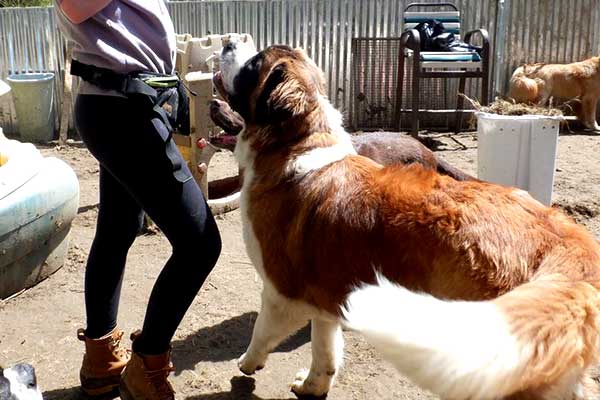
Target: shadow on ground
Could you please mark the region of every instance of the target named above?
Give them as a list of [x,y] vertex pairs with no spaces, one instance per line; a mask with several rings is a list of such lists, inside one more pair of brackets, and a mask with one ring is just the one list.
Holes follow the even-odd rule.
[[70,388],[58,389],[50,391],[43,392],[43,399],[46,400],[111,400],[119,398],[117,391],[103,396],[97,396],[91,397],[87,395],[81,391],[80,387],[74,387]]
[[[227,361],[236,359],[244,353],[250,341],[255,320],[257,316],[257,312],[250,312],[225,320],[214,326],[203,328],[183,339],[173,342],[173,361],[178,375],[185,370],[194,370],[197,363],[204,361]],[[310,325],[308,324],[277,347],[274,352],[289,352],[309,342],[310,338]]]
[[[284,400],[288,398],[264,398],[254,395],[253,393],[255,389],[255,381],[253,378],[241,376],[242,377],[235,377],[231,379],[231,391],[196,395],[186,397],[185,400]],[[301,400],[308,400],[310,397],[300,397]],[[315,399],[313,396],[311,399]]]
[[[253,394],[256,387],[254,378],[242,376],[238,376],[231,379],[231,390],[227,392],[219,392],[188,396],[184,400],[285,400],[288,398],[263,398]],[[43,392],[43,396],[44,400],[107,400],[120,399],[116,392],[103,396],[89,397],[82,392],[79,387],[74,387]],[[308,397],[302,397],[301,399],[308,400]]]

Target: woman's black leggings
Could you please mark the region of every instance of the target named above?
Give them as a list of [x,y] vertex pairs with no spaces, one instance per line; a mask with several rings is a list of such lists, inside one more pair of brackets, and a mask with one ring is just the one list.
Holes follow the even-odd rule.
[[160,354],[167,350],[170,342],[185,313],[218,259],[221,249],[221,241],[217,226],[203,196],[162,121],[153,114],[151,105],[139,99],[129,99],[112,96],[80,95],[77,99],[75,110],[76,128],[87,147],[100,164],[100,199],[96,233],[90,252],[85,273],[85,297],[87,320],[86,336],[96,339],[111,331],[116,325],[120,294],[127,253],[141,227],[145,211],[157,225],[172,244],[172,253],[158,277],[150,296],[141,336],[134,342],[134,350],[146,354]]

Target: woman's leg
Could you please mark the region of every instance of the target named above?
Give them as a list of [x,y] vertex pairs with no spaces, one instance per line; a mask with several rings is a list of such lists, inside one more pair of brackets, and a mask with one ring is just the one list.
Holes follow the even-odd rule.
[[126,190],[111,174],[106,168],[100,165],[100,197],[96,233],[90,250],[85,273],[85,298],[87,321],[86,336],[95,340],[105,335],[116,327],[122,279],[128,250],[134,241],[142,225],[143,213],[141,207]]
[[[100,163],[148,214],[164,233],[173,247],[173,252],[159,276],[152,291],[141,336],[134,342],[135,351],[146,354],[159,354],[166,351],[177,327],[207,276],[214,266],[220,253],[221,242],[217,226],[202,194],[161,120],[151,113],[146,103],[108,96],[79,96],[76,107],[77,125],[81,135],[89,149]],[[113,224],[120,226],[120,221],[114,219]]]
[[[120,292],[127,253],[141,226],[143,214],[141,206],[101,163],[99,182],[100,196],[96,233],[90,250],[85,273],[85,300],[87,320],[87,329],[78,331],[78,338],[84,342],[86,349],[80,371],[81,389],[89,395],[100,395],[110,392],[119,386],[122,372],[131,357],[122,342],[124,333],[116,328]],[[83,122],[82,137],[93,146],[93,137],[88,136],[89,132]],[[99,109],[95,111],[102,114],[103,110]]]

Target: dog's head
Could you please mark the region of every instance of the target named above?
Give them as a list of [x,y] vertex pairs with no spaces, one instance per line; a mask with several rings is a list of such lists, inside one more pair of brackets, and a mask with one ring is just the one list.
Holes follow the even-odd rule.
[[221,73],[217,73],[214,79],[215,85],[222,95],[243,118],[247,126],[261,127],[271,125],[282,125],[302,119],[319,107],[318,97],[325,94],[323,73],[306,54],[303,50],[279,45],[271,46],[257,53],[253,53],[231,41],[223,48],[221,56]]
[[24,363],[22,364],[18,364],[10,368],[4,369],[0,368],[0,400],[42,400],[42,396],[37,384],[37,378],[33,366]]

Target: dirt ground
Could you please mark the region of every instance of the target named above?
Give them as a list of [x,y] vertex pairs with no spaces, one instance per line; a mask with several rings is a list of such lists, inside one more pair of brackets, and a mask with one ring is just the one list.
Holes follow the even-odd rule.
[[[241,222],[239,210],[217,217],[223,240],[223,251],[218,263],[182,323],[173,342],[173,359],[176,369],[173,380],[180,399],[195,400],[243,399],[264,400],[293,399],[288,386],[299,369],[310,365],[309,329],[304,328],[278,348],[271,356],[266,368],[252,377],[245,377],[238,371],[235,361],[249,343],[252,327],[257,314],[261,284],[245,252],[241,231]],[[69,146],[43,148],[44,155],[60,157],[73,167],[80,180],[81,190],[80,209],[72,228],[70,249],[65,266],[48,279],[17,297],[0,303],[0,364],[7,365],[22,361],[30,362],[36,367],[45,400],[79,399],[78,371],[84,346],[76,339],[75,330],[84,325],[83,276],[86,257],[94,234],[98,200],[98,165],[84,147],[76,143]],[[560,135],[554,201],[600,238],[600,135],[575,132]],[[357,335],[346,332],[345,362],[337,382],[329,395],[329,399],[435,399],[435,397],[414,387],[378,358],[376,353]],[[154,281],[170,251],[170,246],[161,234],[139,236],[129,254],[119,318],[120,325],[127,333],[141,326],[147,299]],[[457,135],[429,134],[430,143],[441,156],[469,173],[476,174],[476,138],[473,132]],[[211,168],[212,177],[229,175],[236,167],[231,153],[220,153]]]

